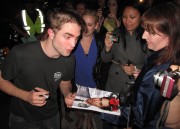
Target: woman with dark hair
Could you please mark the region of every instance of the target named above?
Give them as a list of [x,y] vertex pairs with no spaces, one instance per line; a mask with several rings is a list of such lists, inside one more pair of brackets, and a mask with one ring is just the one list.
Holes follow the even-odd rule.
[[[153,52],[146,62],[143,68],[137,78],[135,82],[135,88],[133,100],[132,104],[135,121],[134,126],[133,124],[133,129],[155,129],[164,126],[164,121],[165,123],[166,117],[161,119],[162,116],[160,112],[161,108],[163,104],[167,98],[162,96],[160,90],[159,86],[154,83],[154,75],[159,71],[164,71],[169,68],[171,64],[175,64],[180,65],[179,61],[180,45],[180,7],[179,5],[172,3],[165,3],[163,4],[154,6],[144,13],[142,17],[142,26],[145,30],[142,37],[144,39],[147,41],[147,47]],[[174,127],[172,128],[178,128],[178,126]],[[168,99],[172,100],[173,98]],[[173,126],[168,126],[171,127]]]
[[[147,47],[153,51],[151,55],[147,60],[144,65],[140,73],[135,81],[134,88],[134,92],[131,105],[132,109],[132,116],[128,119],[132,121],[133,129],[157,129],[161,128],[165,129],[170,128],[179,129],[180,127],[179,123],[180,119],[179,115],[180,111],[180,104],[179,97],[180,93],[176,92],[175,97],[168,99],[161,95],[160,86],[154,83],[154,76],[157,72],[161,71],[165,71],[169,68],[171,64],[175,64],[180,66],[180,12],[180,6],[176,3],[165,3],[163,4],[154,6],[144,13],[142,17],[142,26],[145,30],[142,36],[147,42]],[[122,108],[121,111],[122,114],[120,118],[120,124],[122,124],[123,119],[127,114],[127,108]],[[169,111],[165,106],[169,103]]]
[[[143,65],[146,58],[146,53],[144,49],[145,43],[141,38],[143,31],[142,26],[141,28],[140,23],[141,15],[142,15],[144,11],[142,5],[136,2],[129,2],[127,3],[126,3],[123,9],[122,20],[121,18],[122,22],[121,26],[112,32],[107,32],[105,40],[105,46],[101,54],[102,60],[105,62],[116,62],[111,64],[109,71],[108,79],[106,85],[105,90],[116,93],[118,92],[121,94],[126,93],[129,89],[126,83],[131,81],[132,75],[133,75],[133,71],[137,69],[141,69]],[[114,39],[115,37],[116,41]]]
[[122,9],[122,1],[120,0],[106,0],[104,1],[104,5],[102,8],[101,5],[97,11],[97,13],[99,17],[99,26],[96,31],[100,33],[101,33],[102,36],[104,36],[108,30],[109,31],[115,29],[115,28],[120,26],[120,21],[119,21]]

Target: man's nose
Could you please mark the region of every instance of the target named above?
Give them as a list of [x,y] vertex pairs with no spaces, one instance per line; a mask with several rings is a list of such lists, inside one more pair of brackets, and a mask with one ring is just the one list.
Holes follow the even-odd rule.
[[131,20],[128,16],[126,19],[126,24],[129,24]]
[[72,40],[70,43],[71,47],[73,47],[74,48],[77,42],[77,40]]

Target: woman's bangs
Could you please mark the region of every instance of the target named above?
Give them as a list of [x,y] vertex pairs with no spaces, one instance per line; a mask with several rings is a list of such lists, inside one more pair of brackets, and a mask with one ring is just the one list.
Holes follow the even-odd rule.
[[158,25],[157,21],[154,20],[147,17],[143,17],[141,23],[142,27],[148,32],[152,33],[156,33],[157,23]]

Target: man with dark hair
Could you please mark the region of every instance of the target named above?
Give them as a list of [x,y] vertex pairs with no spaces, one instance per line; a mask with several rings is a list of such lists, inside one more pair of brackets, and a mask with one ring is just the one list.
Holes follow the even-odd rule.
[[74,72],[75,59],[71,54],[71,52],[75,46],[78,38],[85,25],[84,21],[76,14],[70,11],[62,11],[58,9],[53,9],[48,12],[46,28],[47,29],[45,34],[41,41],[35,41],[27,44],[23,44],[13,47],[2,64],[0,66],[0,90],[12,96],[11,102],[9,122],[10,129],[46,129],[60,129],[60,123],[58,110],[57,89],[59,88],[64,96],[66,104],[68,107],[72,105],[75,95],[71,93],[71,79],[73,78]]

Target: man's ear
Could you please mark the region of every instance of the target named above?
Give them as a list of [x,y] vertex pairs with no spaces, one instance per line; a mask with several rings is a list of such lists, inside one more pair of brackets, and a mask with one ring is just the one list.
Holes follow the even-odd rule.
[[49,28],[47,31],[50,38],[53,39],[54,37],[54,31],[53,30]]

